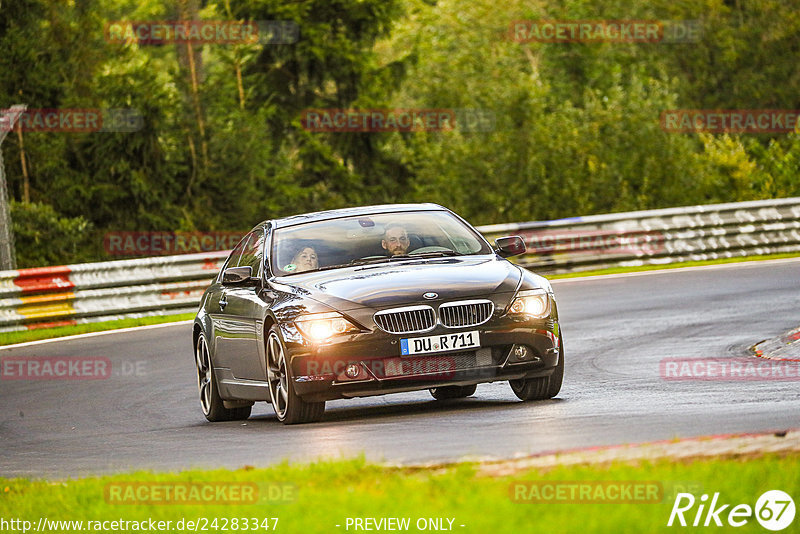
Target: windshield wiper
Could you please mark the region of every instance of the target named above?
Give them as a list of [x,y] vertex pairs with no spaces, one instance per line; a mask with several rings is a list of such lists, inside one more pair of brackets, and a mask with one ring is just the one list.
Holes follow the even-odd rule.
[[391,261],[389,257],[380,257],[382,258],[359,259],[355,259],[348,263],[331,265],[317,268],[316,271],[321,271],[340,268],[349,267],[368,264],[375,263],[379,263]]
[[[417,254],[406,254],[401,256],[404,258],[425,258],[451,256],[462,256],[466,254],[461,253],[451,250],[443,250],[441,251],[434,251]],[[395,258],[399,256],[394,256]]]
[[414,259],[421,259],[438,257],[462,256],[465,254],[450,250],[444,250],[440,251],[433,251],[422,253],[400,254],[385,258],[387,260],[392,261]]
[[354,266],[383,263],[400,260],[419,259],[438,257],[462,256],[465,254],[450,250],[434,251],[418,254],[405,254],[374,258],[354,259],[348,263],[325,266],[315,269],[315,271],[321,271]]

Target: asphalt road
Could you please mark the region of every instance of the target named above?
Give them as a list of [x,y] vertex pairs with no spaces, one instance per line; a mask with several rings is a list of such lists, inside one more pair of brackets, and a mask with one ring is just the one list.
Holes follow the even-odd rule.
[[671,381],[662,379],[659,362],[666,358],[741,357],[750,345],[800,325],[800,261],[784,261],[610,278],[563,281],[554,284],[564,331],[567,363],[564,387],[557,399],[534,403],[517,402],[507,383],[480,385],[475,397],[446,404],[436,403],[426,391],[329,403],[322,423],[289,427],[279,424],[267,403],[258,403],[249,421],[207,424],[198,404],[189,325],[185,324],[0,350],[0,358],[15,356],[105,357],[111,361],[112,376],[104,380],[0,380],[0,476],[64,477],[136,469],[173,470],[194,467],[265,466],[288,458],[294,460],[363,455],[372,460],[406,464],[481,456],[503,458],[549,451],[725,433],[769,431],[800,427],[800,381]]

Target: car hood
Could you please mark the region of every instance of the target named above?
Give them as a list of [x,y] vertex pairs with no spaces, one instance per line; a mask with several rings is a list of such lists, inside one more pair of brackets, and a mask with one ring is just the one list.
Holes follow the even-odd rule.
[[279,282],[294,287],[309,297],[342,311],[363,307],[378,309],[404,305],[424,301],[423,293],[434,292],[439,295],[434,301],[446,301],[502,292],[513,292],[518,286],[521,276],[520,269],[506,260],[493,256],[472,257],[455,257],[399,261],[395,262],[361,266],[282,277]]

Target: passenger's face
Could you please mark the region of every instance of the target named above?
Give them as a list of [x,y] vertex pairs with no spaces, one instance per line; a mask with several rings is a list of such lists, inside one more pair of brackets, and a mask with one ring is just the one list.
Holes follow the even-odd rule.
[[400,227],[393,227],[386,232],[382,241],[382,247],[388,251],[392,255],[405,254],[409,246],[409,239],[406,230]]
[[318,269],[318,261],[316,252],[311,247],[306,247],[297,254],[293,262],[297,267],[296,272]]

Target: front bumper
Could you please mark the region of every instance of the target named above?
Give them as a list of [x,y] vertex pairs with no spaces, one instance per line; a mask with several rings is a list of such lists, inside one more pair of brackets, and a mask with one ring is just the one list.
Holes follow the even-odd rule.
[[[424,334],[393,335],[377,330],[372,332],[340,337],[326,343],[310,344],[289,330],[284,332],[288,357],[291,363],[296,393],[308,402],[378,395],[457,385],[467,385],[490,382],[549,376],[559,362],[560,354],[558,322],[554,319],[524,321],[508,317],[494,318],[480,327],[457,329],[445,329],[441,326]],[[477,330],[480,334],[481,348],[477,349],[409,356],[400,356],[400,339]]]

